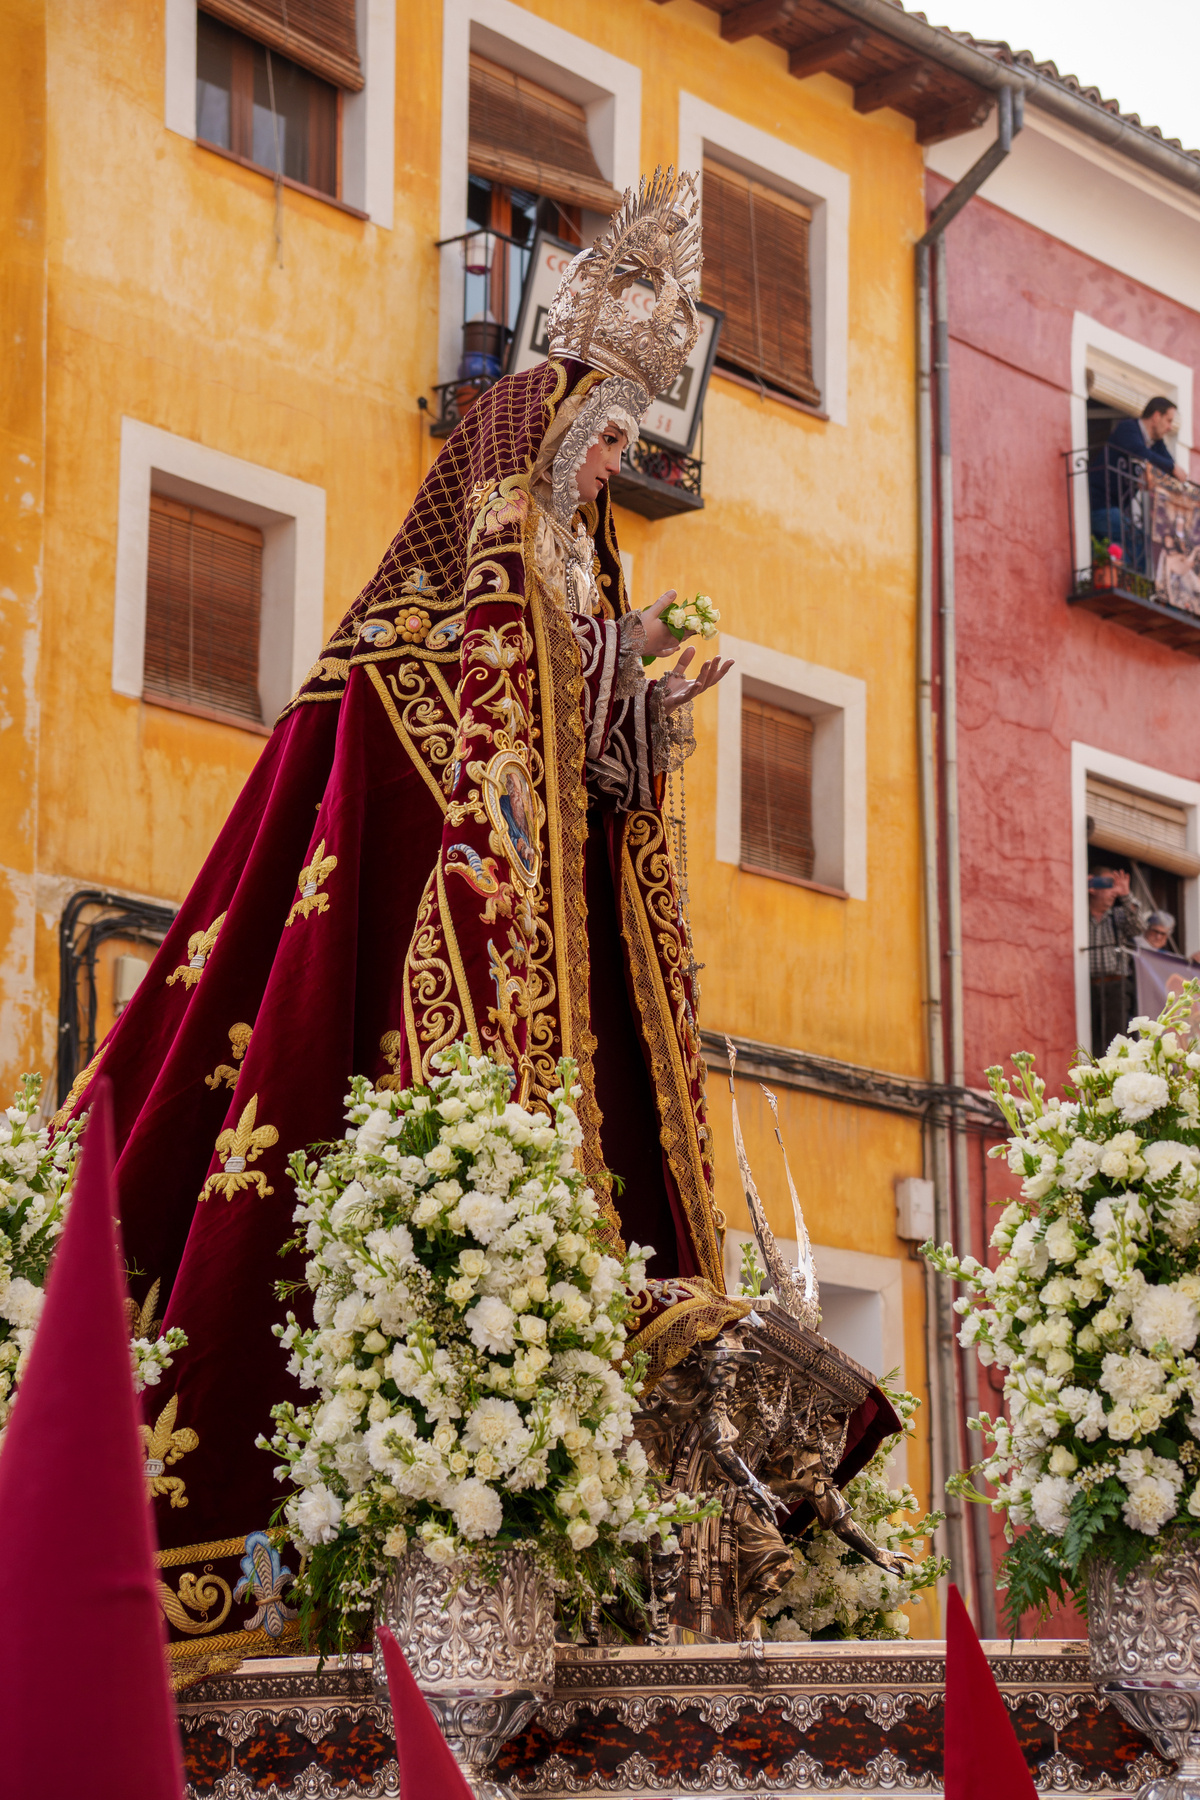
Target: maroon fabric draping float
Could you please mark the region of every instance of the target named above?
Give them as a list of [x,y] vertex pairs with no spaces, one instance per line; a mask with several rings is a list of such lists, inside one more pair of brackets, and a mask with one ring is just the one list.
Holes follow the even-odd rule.
[[[148,1400],[147,1423],[169,1446],[152,1484],[175,1666],[183,1682],[295,1641],[287,1564],[264,1534],[281,1497],[270,1456],[254,1447],[275,1401],[300,1397],[270,1327],[286,1313],[274,1283],[303,1276],[303,1256],[280,1262],[279,1247],[293,1232],[289,1154],[342,1133],[348,1077],[355,1072],[400,1085],[428,1077],[435,1052],[463,1035],[513,1068],[516,1091],[535,1105],[555,1086],[558,1056],[574,1056],[581,1072],[584,1164],[606,1206],[611,1233],[658,1249],[650,1275],[681,1278],[647,1310],[639,1340],[660,1370],[744,1309],[725,1300],[688,953],[664,822],[652,791],[630,812],[587,786],[584,755],[644,753],[645,719],[614,694],[615,621],[628,608],[607,492],[582,512],[596,545],[603,617],[572,616],[544,590],[535,557],[529,471],[548,428],[602,376],[571,361],[544,363],[487,391],[442,449],[396,539],[278,724],[145,979],[59,1116],[86,1106],[97,1067],[114,1087],[120,1212],[137,1298],[160,1280],[167,1324],[185,1329],[190,1345]],[[196,1571],[207,1571],[206,1604],[197,1605]],[[614,1204],[605,1169],[627,1183]]]
[[948,1590],[946,1622],[946,1676],[944,1750],[945,1800],[1035,1800],[1036,1790],[1009,1713],[957,1587],[951,1584]]
[[124,1282],[114,1221],[112,1110],[109,1085],[101,1080],[92,1091],[92,1115],[65,1227],[49,1278],[44,1309],[0,1454],[0,1589],[3,1611],[0,1653],[0,1786],[7,1800],[42,1800],[49,1794],[85,1793],[93,1800],[181,1800],[182,1762],[166,1667],[149,1513],[124,1307]]

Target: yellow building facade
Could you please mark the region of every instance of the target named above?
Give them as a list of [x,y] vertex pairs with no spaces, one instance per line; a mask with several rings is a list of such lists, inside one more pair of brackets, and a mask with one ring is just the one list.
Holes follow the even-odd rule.
[[[846,1347],[901,1369],[905,1385],[927,1398],[923,1268],[896,1229],[895,1182],[924,1172],[921,1120],[913,1107],[858,1103],[844,1065],[920,1083],[926,1073],[922,1008],[918,769],[914,719],[916,574],[912,244],[924,227],[923,158],[911,118],[883,103],[856,110],[853,84],[821,70],[796,80],[783,43],[730,30],[721,10],[687,1],[359,0],[356,25],[363,84],[338,98],[339,199],[197,140],[195,0],[137,0],[121,9],[69,0],[4,0],[3,143],[5,380],[0,540],[0,1081],[58,1062],[62,912],[74,893],[169,907],[181,901],[262,746],[271,718],[383,553],[438,446],[421,400],[451,378],[458,328],[441,241],[463,232],[469,61],[473,52],[581,105],[602,176],[618,188],[655,163],[718,163],[805,206],[810,216],[814,406],[717,367],[708,389],[702,428],[703,507],[653,519],[622,506],[617,517],[638,606],[670,587],[713,596],[738,674],[697,708],[698,750],[685,773],[690,896],[706,1033],[730,1033],[743,1049],[739,1093],[750,1158],[778,1236],[795,1235],[772,1118],[755,1076],[770,1076],[809,1228]],[[145,697],[146,544],[152,497],[231,516],[262,536],[261,726]],[[753,697],[812,720],[814,876],[797,880],[744,868],[740,722]],[[708,1082],[722,1203],[734,1232],[747,1226],[716,1048]],[[95,1034],[102,1037],[119,999],[115,957],[151,952],[115,933],[97,949]],[[925,1430],[908,1447],[908,1476],[929,1494]]]

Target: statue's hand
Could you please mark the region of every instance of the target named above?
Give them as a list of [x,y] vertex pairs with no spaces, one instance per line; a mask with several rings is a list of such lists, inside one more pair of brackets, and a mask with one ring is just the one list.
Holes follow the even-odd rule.
[[914,1558],[902,1551],[887,1550],[881,1547],[876,1550],[873,1559],[877,1565],[896,1576],[903,1577],[907,1569],[913,1566]]
[[658,689],[660,693],[659,705],[664,715],[673,712],[688,701],[695,699],[723,679],[733,667],[733,661],[714,658],[705,663],[694,678],[688,678],[687,671],[695,653],[691,646],[684,650],[674,668],[658,681]]

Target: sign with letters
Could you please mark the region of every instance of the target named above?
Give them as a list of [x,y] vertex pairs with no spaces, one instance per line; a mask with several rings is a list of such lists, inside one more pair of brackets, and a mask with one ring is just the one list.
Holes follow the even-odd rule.
[[[670,392],[655,397],[643,423],[642,434],[650,442],[689,454],[694,443],[723,316],[719,310],[699,304],[700,333]],[[561,280],[578,249],[539,230],[535,238],[509,358],[508,373],[517,373],[532,368],[549,354],[545,328],[546,315]],[[638,282],[626,290],[623,301],[631,315],[649,312],[655,300],[651,284]]]

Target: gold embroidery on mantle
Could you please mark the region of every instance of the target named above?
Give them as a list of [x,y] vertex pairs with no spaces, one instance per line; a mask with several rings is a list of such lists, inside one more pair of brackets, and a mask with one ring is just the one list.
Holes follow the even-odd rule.
[[328,911],[330,903],[328,895],[318,891],[337,866],[337,855],[325,855],[325,841],[322,837],[313,853],[311,862],[301,869],[297,884],[300,896],[293,904],[285,921],[285,928],[290,926],[298,916],[305,919],[314,911],[319,914]]
[[461,1035],[462,1014],[450,997],[455,979],[450,965],[438,952],[444,948],[436,906],[437,889],[440,884],[440,868],[435,867],[428,879],[420,903],[404,966],[403,983],[405,1023],[414,1078],[427,1081],[433,1076],[431,1057]]
[[[541,956],[534,955],[532,972],[542,970],[542,993],[535,988],[530,1033],[531,1054],[543,1095],[556,1085],[553,998],[559,996],[561,1053],[576,1058],[583,1093],[577,1110],[583,1135],[582,1164],[595,1191],[615,1248],[621,1244],[619,1216],[613,1203],[600,1140],[601,1113],[595,1095],[594,1052],[597,1044],[590,1024],[587,907],[584,883],[584,855],[588,806],[584,765],[585,745],[582,718],[583,675],[578,648],[567,617],[534,574],[528,611],[537,649],[547,819],[546,846],[553,911],[551,927],[541,926],[547,940]],[[534,569],[531,532],[526,567]],[[552,956],[557,979],[549,974]]]
[[388,718],[398,738],[414,767],[435,796],[440,809],[444,812],[446,807],[446,799],[438,780],[432,772],[419,747],[405,727],[396,704],[380,671],[374,664],[366,665],[367,675],[379,696]]
[[245,1188],[255,1187],[263,1199],[274,1192],[262,1171],[249,1172],[246,1165],[256,1160],[263,1150],[278,1143],[278,1130],[272,1125],[255,1126],[258,1098],[257,1093],[250,1100],[242,1112],[236,1127],[226,1127],[216,1138],[215,1154],[223,1160],[223,1172],[209,1175],[199,1196],[200,1201],[208,1200],[210,1193],[223,1193],[228,1201]]
[[94,1075],[107,1046],[107,1040],[102,1043],[84,1069],[76,1075],[63,1104],[53,1116],[50,1122],[50,1130],[56,1131],[66,1124],[75,1107]]
[[660,1136],[707,1280],[722,1293],[724,1280],[709,1180],[701,1150],[689,1076],[683,1061],[683,1046],[693,1058],[693,1039],[682,975],[687,959],[675,919],[677,910],[671,883],[671,867],[661,821],[655,814],[640,812],[628,815],[622,843],[619,907],[622,936],[628,948],[633,988],[644,1035],[650,1053],[652,1078],[660,1116]]
[[[177,1594],[161,1579],[157,1583],[160,1605],[165,1618],[179,1630],[194,1636],[216,1632],[231,1611],[233,1596],[229,1584],[208,1569],[199,1574],[187,1570],[180,1576]],[[223,1600],[222,1609],[214,1619],[209,1617],[212,1608]],[[201,1615],[198,1620],[191,1617],[186,1607]]]
[[185,989],[190,989],[198,983],[207,961],[215,945],[220,930],[228,913],[223,911],[205,931],[191,934],[188,940],[188,962],[178,966],[166,981],[166,985],[172,985],[177,981],[182,981]]
[[[252,1029],[250,1025],[241,1022],[233,1024],[228,1034],[232,1048],[231,1055],[235,1064],[241,1062],[251,1039]],[[219,1063],[211,1074],[204,1077],[205,1085],[215,1090],[223,1083],[231,1090],[235,1087],[240,1070],[228,1064]]]
[[144,1469],[147,1482],[147,1498],[168,1494],[171,1508],[187,1507],[184,1479],[166,1475],[166,1468],[175,1464],[185,1455],[197,1448],[200,1441],[197,1433],[189,1427],[175,1428],[179,1396],[171,1395],[153,1427],[141,1422],[138,1428],[145,1456]]

